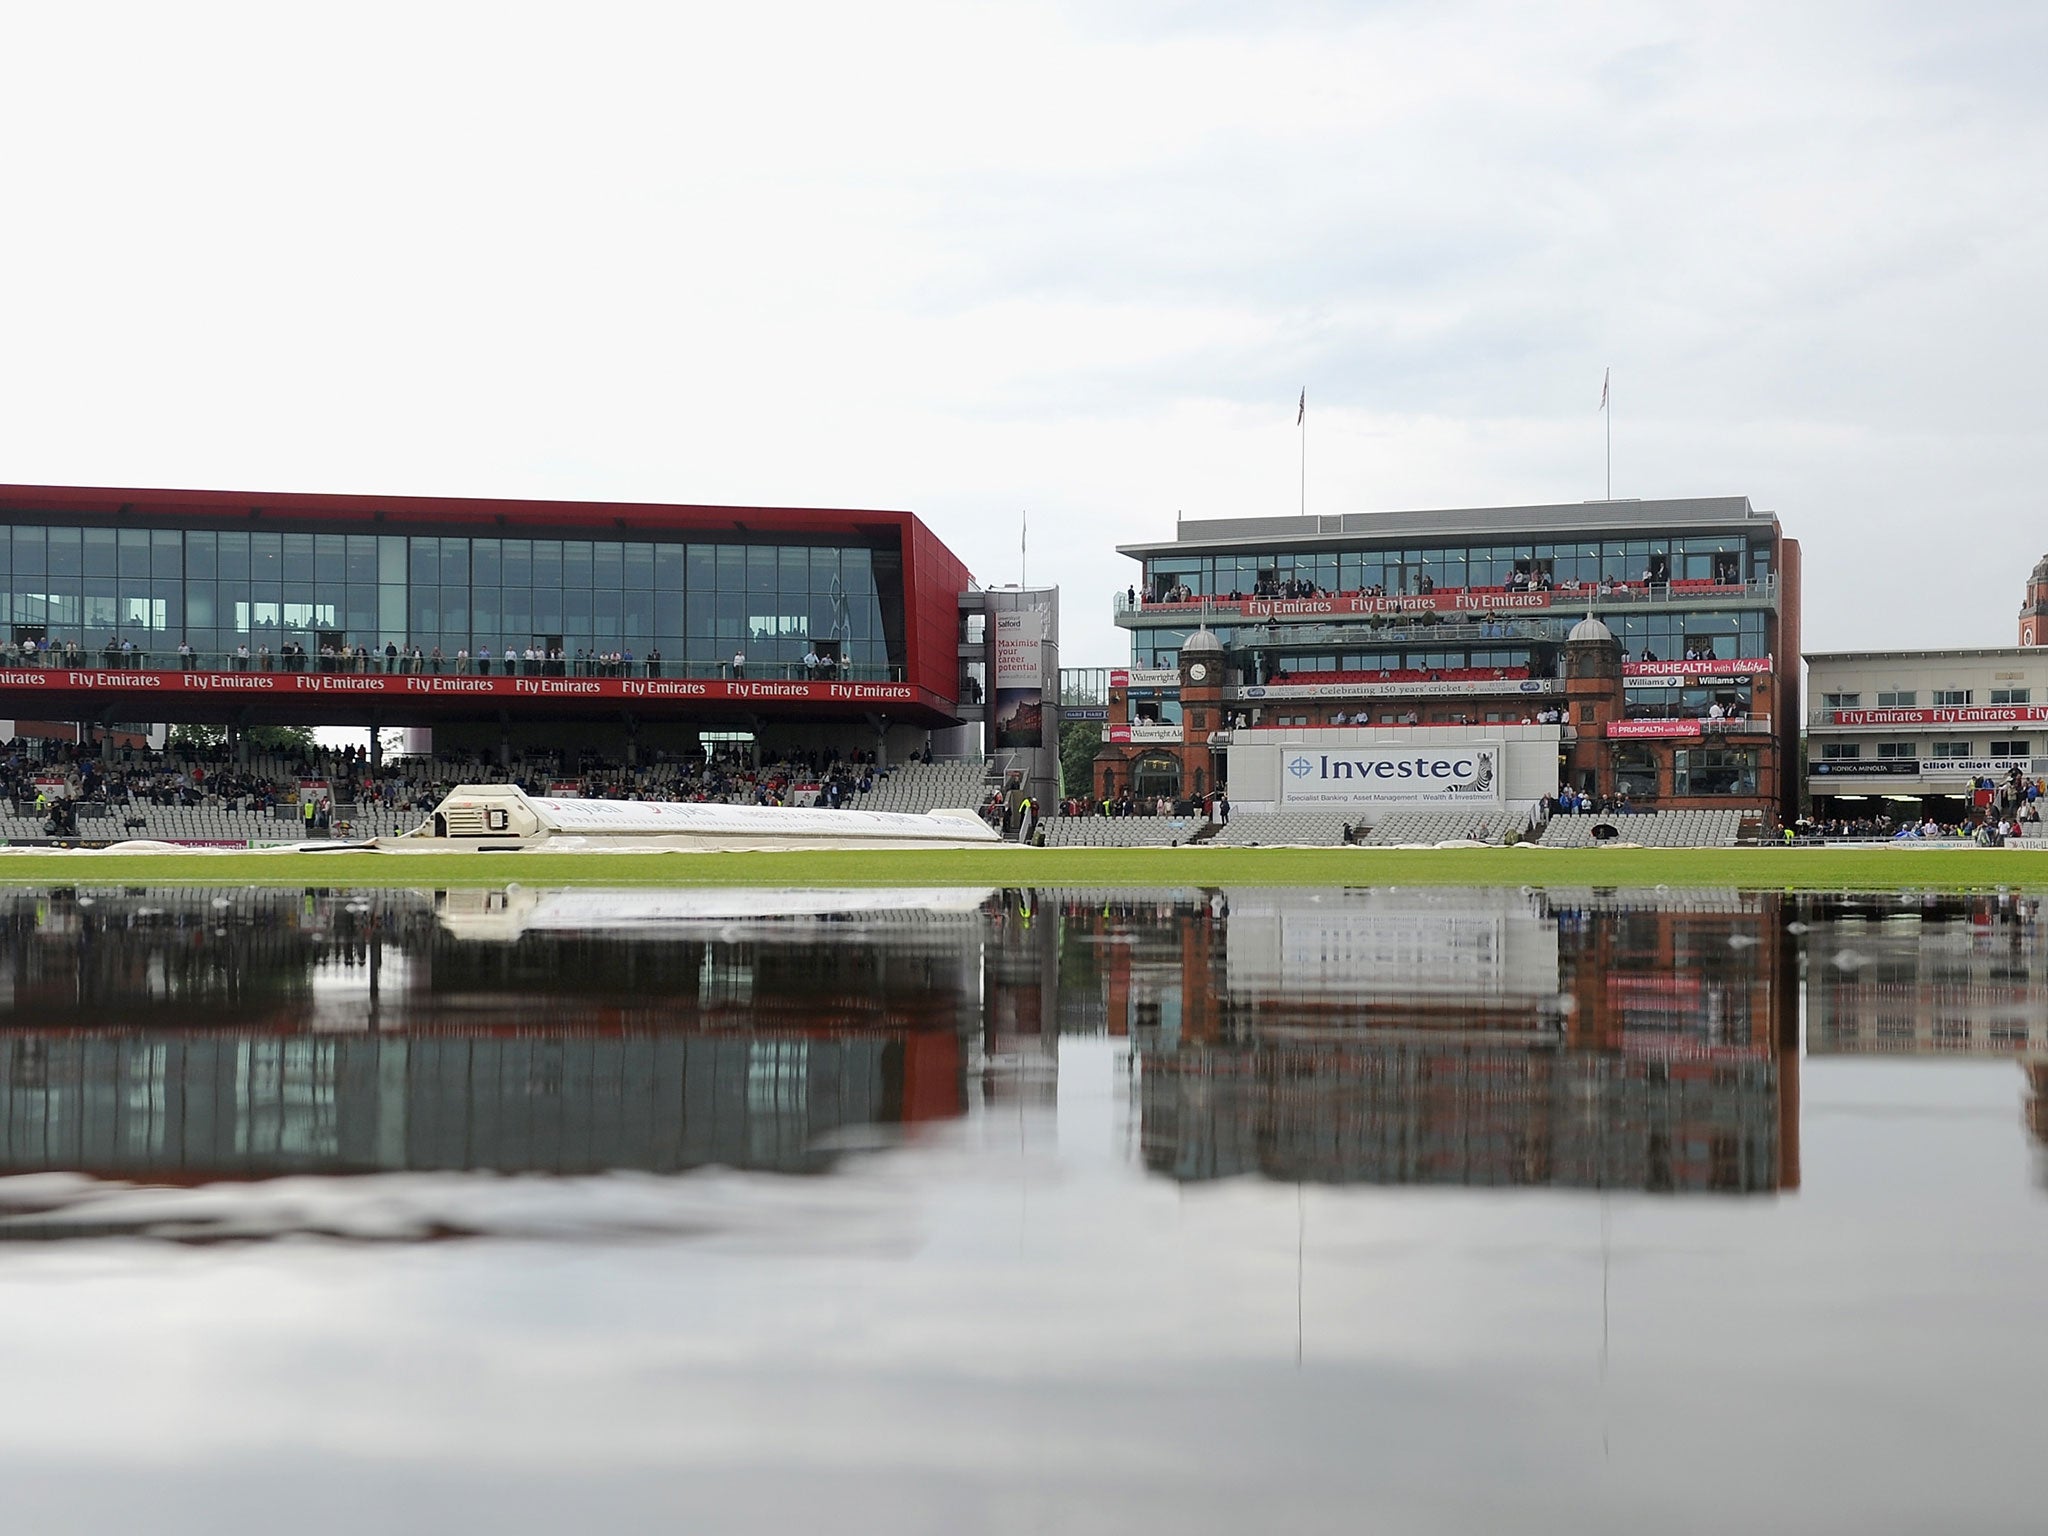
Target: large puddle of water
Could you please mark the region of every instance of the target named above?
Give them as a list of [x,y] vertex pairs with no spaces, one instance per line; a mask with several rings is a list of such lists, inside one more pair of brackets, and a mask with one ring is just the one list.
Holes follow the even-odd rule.
[[1089,890],[809,893],[80,890],[0,892],[0,1306],[7,1342],[0,1443],[14,1531],[393,1531],[610,1529],[888,1531],[2032,1531],[2047,1268],[2048,957],[2030,897],[1580,890]]

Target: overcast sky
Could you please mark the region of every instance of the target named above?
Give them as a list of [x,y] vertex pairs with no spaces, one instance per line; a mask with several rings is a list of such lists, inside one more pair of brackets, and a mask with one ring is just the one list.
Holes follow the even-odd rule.
[[1107,597],[1136,573],[1115,542],[1171,536],[1175,516],[1277,515],[1299,507],[1297,395],[1306,386],[1310,512],[1578,500],[1602,494],[1601,371],[1614,369],[1616,495],[1747,494],[1807,546],[1808,647],[2012,643],[2025,573],[2048,548],[2037,370],[2043,335],[2046,8],[2036,3],[1565,4],[1344,3],[840,4],[7,7],[0,171],[0,481],[912,508],[988,583],[1019,579],[1019,513],[1030,510],[1029,579],[1062,585],[1067,665],[1123,660]]

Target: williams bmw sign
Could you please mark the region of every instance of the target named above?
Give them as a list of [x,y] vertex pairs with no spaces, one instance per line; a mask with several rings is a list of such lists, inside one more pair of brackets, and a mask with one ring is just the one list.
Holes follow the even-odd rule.
[[1397,802],[1483,805],[1501,801],[1500,746],[1491,742],[1422,747],[1363,747],[1334,750],[1297,748],[1282,755],[1281,805],[1336,807]]

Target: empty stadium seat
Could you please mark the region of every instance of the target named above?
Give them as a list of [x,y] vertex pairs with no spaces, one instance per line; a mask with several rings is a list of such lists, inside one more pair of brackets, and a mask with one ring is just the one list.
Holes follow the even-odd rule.
[[1551,817],[1540,840],[1545,847],[1594,847],[1607,840],[1593,836],[1595,827],[1610,826],[1615,830],[1613,841],[1653,847],[1736,847],[1744,813],[1741,809],[1686,809],[1669,811],[1595,814],[1564,814]]

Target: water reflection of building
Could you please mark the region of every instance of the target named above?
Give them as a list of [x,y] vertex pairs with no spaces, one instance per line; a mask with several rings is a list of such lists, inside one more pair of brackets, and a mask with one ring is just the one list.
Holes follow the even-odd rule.
[[[1804,897],[1797,904],[1809,927],[1807,1051],[1814,1056],[1911,1056],[2016,1057],[2026,1080],[2025,1120],[2036,1145],[2048,1150],[2048,969],[2037,897],[2006,893]],[[2048,1160],[2040,1176],[2048,1184]]]
[[1174,958],[1133,948],[1121,1000],[1140,1057],[1142,1137],[1147,1165],[1182,1179],[1207,1179],[1248,1172],[1289,1179],[1760,1192],[1797,1186],[1796,980],[1774,897],[1698,892],[1673,903],[1594,892],[1236,890],[1188,895],[1170,926]]
[[955,1116],[965,1111],[966,1055],[981,1012],[978,911],[905,911],[664,921],[653,943],[644,926],[529,928],[500,943],[463,940],[435,911],[469,899],[398,893],[114,892],[0,895],[0,1170],[63,1168],[162,1180],[407,1168],[579,1171],[623,1167],[662,1171],[710,1162],[799,1172],[829,1165],[835,1132]]
[[984,905],[983,982],[981,1010],[981,1092],[984,1103],[1047,1106],[1056,1100],[1062,987],[1059,910],[1035,890],[1009,889],[992,896]]
[[1998,895],[1818,896],[1799,898],[1800,913],[1809,920],[1807,1049],[1813,1055],[2041,1055],[2048,1052],[2048,967],[2044,967],[2038,900],[2007,892]]

